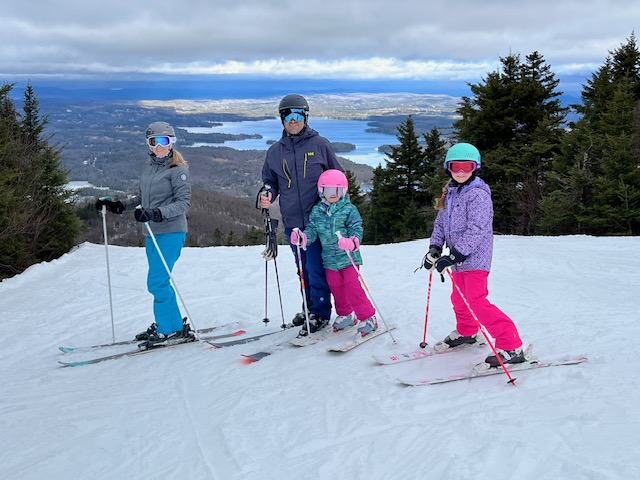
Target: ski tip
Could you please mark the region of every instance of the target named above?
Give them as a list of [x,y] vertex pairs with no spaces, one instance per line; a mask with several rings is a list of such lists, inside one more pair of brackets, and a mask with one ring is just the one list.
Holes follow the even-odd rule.
[[257,360],[255,360],[247,356],[244,356],[243,354],[242,358],[237,360],[236,363],[243,366],[252,364],[257,362]]

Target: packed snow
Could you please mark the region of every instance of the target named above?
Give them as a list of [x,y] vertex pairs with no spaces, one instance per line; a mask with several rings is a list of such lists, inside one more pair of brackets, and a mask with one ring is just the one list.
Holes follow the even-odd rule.
[[[346,353],[327,353],[326,348],[338,337],[303,348],[287,344],[298,331],[291,328],[253,343],[218,349],[202,342],[81,367],[62,367],[57,360],[90,356],[97,352],[61,353],[58,346],[82,346],[113,341],[105,245],[84,244],[55,261],[39,264],[0,284],[3,335],[0,341],[0,479],[20,480],[58,478],[91,479],[479,479],[640,479],[640,396],[638,390],[640,262],[638,237],[532,237],[496,236],[489,299],[514,319],[522,337],[542,360],[577,355],[589,357],[584,364],[518,372],[513,386],[504,374],[434,386],[405,387],[397,381],[398,376],[431,377],[465,372],[491,352],[488,347],[387,366],[377,365],[371,356],[418,350],[425,324],[428,272],[415,271],[428,247],[428,240],[376,246],[364,245],[362,276],[385,324],[398,327]],[[273,262],[267,263],[267,280],[260,247],[185,248],[173,275],[195,327],[222,326],[215,332],[226,333],[244,328],[249,335],[280,330],[282,319]],[[128,339],[151,324],[151,297],[146,290],[146,259],[143,249],[108,246],[115,340]],[[451,284],[433,275],[426,341],[431,345],[455,328],[449,297]],[[292,253],[283,245],[277,258],[285,318],[287,322],[300,308],[299,286]],[[255,364],[243,364],[241,355],[268,350],[274,353]],[[265,284],[269,323],[265,325]]]

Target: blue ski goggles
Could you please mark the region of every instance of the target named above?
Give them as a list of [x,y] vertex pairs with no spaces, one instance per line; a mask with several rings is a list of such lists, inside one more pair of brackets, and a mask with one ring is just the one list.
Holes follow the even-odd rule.
[[152,148],[154,148],[157,146],[166,147],[174,143],[175,143],[175,137],[165,136],[153,136],[147,138],[148,145]]
[[292,121],[300,122],[306,119],[306,113],[304,109],[294,108],[283,109],[281,112],[280,110],[280,116],[283,122],[288,123]]

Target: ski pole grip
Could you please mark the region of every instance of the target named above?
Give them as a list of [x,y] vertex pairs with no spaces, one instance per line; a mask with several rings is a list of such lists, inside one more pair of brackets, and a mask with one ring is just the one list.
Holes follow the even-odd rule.
[[339,230],[335,232],[335,233],[339,239],[342,238],[343,238],[340,231]]

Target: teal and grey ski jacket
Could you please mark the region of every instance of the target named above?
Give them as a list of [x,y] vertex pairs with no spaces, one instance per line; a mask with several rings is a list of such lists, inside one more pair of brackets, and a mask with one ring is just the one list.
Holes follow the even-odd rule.
[[[346,252],[340,249],[337,243],[339,238],[336,234],[339,230],[343,237],[357,237],[361,242],[363,233],[363,225],[361,216],[358,210],[350,201],[347,195],[332,205],[322,202],[318,203],[311,211],[308,224],[304,231],[307,236],[308,245],[319,238],[322,245],[322,256],[324,267],[336,271],[352,265]],[[351,255],[356,265],[362,265],[362,259],[359,251],[353,251]]]

